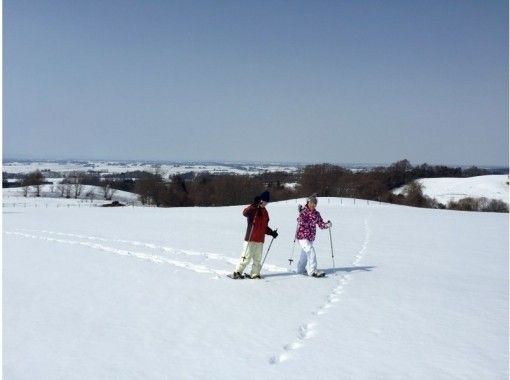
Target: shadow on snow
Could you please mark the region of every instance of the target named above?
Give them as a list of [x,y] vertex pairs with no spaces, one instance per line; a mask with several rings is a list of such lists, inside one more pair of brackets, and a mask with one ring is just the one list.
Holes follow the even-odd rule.
[[[373,266],[357,266],[355,267],[347,267],[333,268],[325,269],[324,272],[329,275],[336,273],[349,273],[361,271],[364,272],[369,272],[373,269],[377,267]],[[275,277],[301,276],[294,271],[290,272],[270,273],[262,275],[266,278]]]

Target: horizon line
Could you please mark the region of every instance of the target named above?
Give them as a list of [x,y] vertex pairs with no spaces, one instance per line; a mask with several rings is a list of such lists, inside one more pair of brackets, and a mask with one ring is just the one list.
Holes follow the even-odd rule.
[[[321,162],[317,161],[313,162],[309,161],[279,161],[263,160],[259,161],[249,160],[184,160],[158,159],[114,159],[92,158],[20,158],[4,157],[2,160],[2,167],[4,162],[53,162],[57,163],[66,162],[98,162],[121,163],[148,163],[171,164],[213,164],[236,165],[244,164],[257,165],[292,165],[301,166],[327,164],[336,165],[364,166],[365,167],[389,166],[400,161],[407,160],[405,158],[389,163],[352,162]],[[456,167],[467,168],[471,167],[490,168],[509,168],[509,164],[453,164],[449,163],[433,164],[425,162],[416,165],[407,159],[413,167],[422,165]]]

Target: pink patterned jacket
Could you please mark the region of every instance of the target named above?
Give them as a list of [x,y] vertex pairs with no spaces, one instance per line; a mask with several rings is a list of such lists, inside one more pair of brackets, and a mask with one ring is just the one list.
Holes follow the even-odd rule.
[[297,239],[301,240],[304,239],[311,241],[315,241],[316,229],[316,224],[322,229],[328,229],[328,224],[324,222],[320,214],[316,209],[312,211],[309,207],[304,207],[297,219],[298,223]]

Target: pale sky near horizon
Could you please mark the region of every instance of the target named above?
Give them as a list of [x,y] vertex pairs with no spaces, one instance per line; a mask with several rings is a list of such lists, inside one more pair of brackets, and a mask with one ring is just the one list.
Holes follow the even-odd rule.
[[199,161],[328,162],[390,163],[407,157],[413,164],[484,165],[508,165],[509,143],[508,108],[508,1],[435,0],[429,1],[148,1],[121,0],[99,1],[3,0],[3,158],[93,159]]

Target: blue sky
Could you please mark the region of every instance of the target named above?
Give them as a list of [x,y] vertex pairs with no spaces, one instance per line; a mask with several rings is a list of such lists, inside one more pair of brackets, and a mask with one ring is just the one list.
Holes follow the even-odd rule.
[[68,158],[260,161],[390,163],[406,157],[413,163],[508,165],[508,3],[504,1],[173,1],[44,1],[4,0],[4,79],[3,158]]

